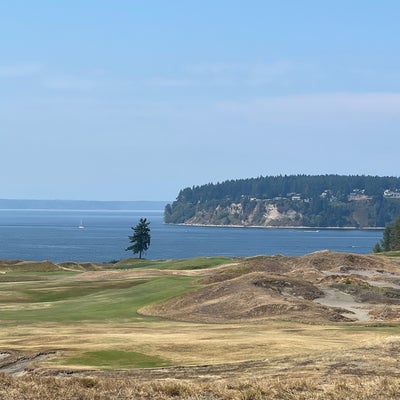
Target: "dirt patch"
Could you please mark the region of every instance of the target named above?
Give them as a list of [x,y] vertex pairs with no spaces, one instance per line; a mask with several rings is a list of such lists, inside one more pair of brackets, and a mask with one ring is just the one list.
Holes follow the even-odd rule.
[[309,254],[299,258],[298,263],[299,266],[312,266],[321,271],[327,271],[335,269],[341,270],[341,272],[347,272],[352,269],[369,270],[375,270],[379,269],[394,272],[398,271],[398,266],[389,259],[373,255],[363,255],[348,253],[337,253],[329,251],[322,251]]
[[355,282],[351,280],[346,283],[338,283],[331,286],[336,288],[345,293],[351,294],[355,298],[358,303],[387,304],[393,304],[400,305],[400,290],[391,287],[383,286],[374,285],[370,285],[368,282],[362,281]]
[[19,376],[24,375],[34,368],[35,364],[40,362],[53,356],[57,353],[52,351],[50,352],[42,352],[34,354],[22,354],[14,352],[6,353],[0,353],[6,355],[1,361],[0,368],[0,372],[8,375]]
[[288,296],[297,297],[302,299],[311,300],[315,299],[323,295],[323,292],[315,286],[303,280],[294,279],[289,277],[285,277],[283,278],[279,276],[278,277],[266,277],[260,280],[255,281],[253,285],[260,287],[273,290],[284,296]]
[[314,301],[322,305],[332,308],[338,308],[342,309],[341,315],[350,318],[348,319],[364,322],[370,321],[370,317],[369,312],[372,310],[373,306],[369,304],[361,304],[357,302],[353,296],[347,293],[343,292],[338,289],[332,288],[327,288],[323,290],[325,296],[315,299]]

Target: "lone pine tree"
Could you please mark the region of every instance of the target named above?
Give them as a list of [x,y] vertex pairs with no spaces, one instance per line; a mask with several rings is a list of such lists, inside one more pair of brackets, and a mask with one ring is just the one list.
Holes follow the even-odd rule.
[[139,253],[139,258],[142,259],[142,253],[148,250],[150,243],[151,236],[150,235],[150,227],[149,229],[150,222],[147,222],[146,218],[141,218],[139,222],[136,226],[131,228],[133,231],[133,235],[129,236],[129,239],[132,244],[125,251],[131,251],[135,254]]

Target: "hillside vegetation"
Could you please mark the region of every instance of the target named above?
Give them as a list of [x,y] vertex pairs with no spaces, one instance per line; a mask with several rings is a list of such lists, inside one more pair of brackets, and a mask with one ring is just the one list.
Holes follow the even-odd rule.
[[183,189],[178,195],[176,201],[165,206],[165,223],[207,224],[221,225],[264,226],[352,227],[364,228],[373,227],[383,227],[393,222],[400,214],[400,178],[396,177],[321,175],[311,176],[301,175],[275,176],[235,180]]

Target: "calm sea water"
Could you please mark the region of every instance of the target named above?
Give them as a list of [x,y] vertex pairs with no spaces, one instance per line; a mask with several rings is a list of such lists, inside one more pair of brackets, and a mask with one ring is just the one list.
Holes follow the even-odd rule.
[[[154,259],[186,258],[200,256],[250,256],[264,254],[301,255],[319,250],[328,249],[341,252],[370,253],[374,244],[382,238],[382,231],[355,230],[301,229],[271,229],[180,226],[163,224],[163,212],[159,210],[149,211],[65,210],[0,210],[0,259],[50,260],[55,262],[66,261],[91,261],[104,262],[128,257],[133,255],[124,249],[129,245],[128,236],[133,232],[130,228],[138,223],[139,218],[146,217],[151,223],[151,247],[144,257]],[[85,228],[79,229],[81,220]]]

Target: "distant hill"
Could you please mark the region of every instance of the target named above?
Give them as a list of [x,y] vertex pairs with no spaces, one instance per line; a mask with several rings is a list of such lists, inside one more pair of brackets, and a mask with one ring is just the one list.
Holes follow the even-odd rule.
[[176,200],[165,207],[164,219],[166,223],[176,223],[210,225],[226,225],[280,227],[344,227],[365,228],[384,227],[393,222],[400,214],[400,177],[324,175],[284,175],[235,180],[183,189],[179,193]]
[[163,210],[168,201],[94,201],[72,200],[30,200],[8,199],[0,199],[0,209],[49,209],[60,210],[64,209],[69,210]]

